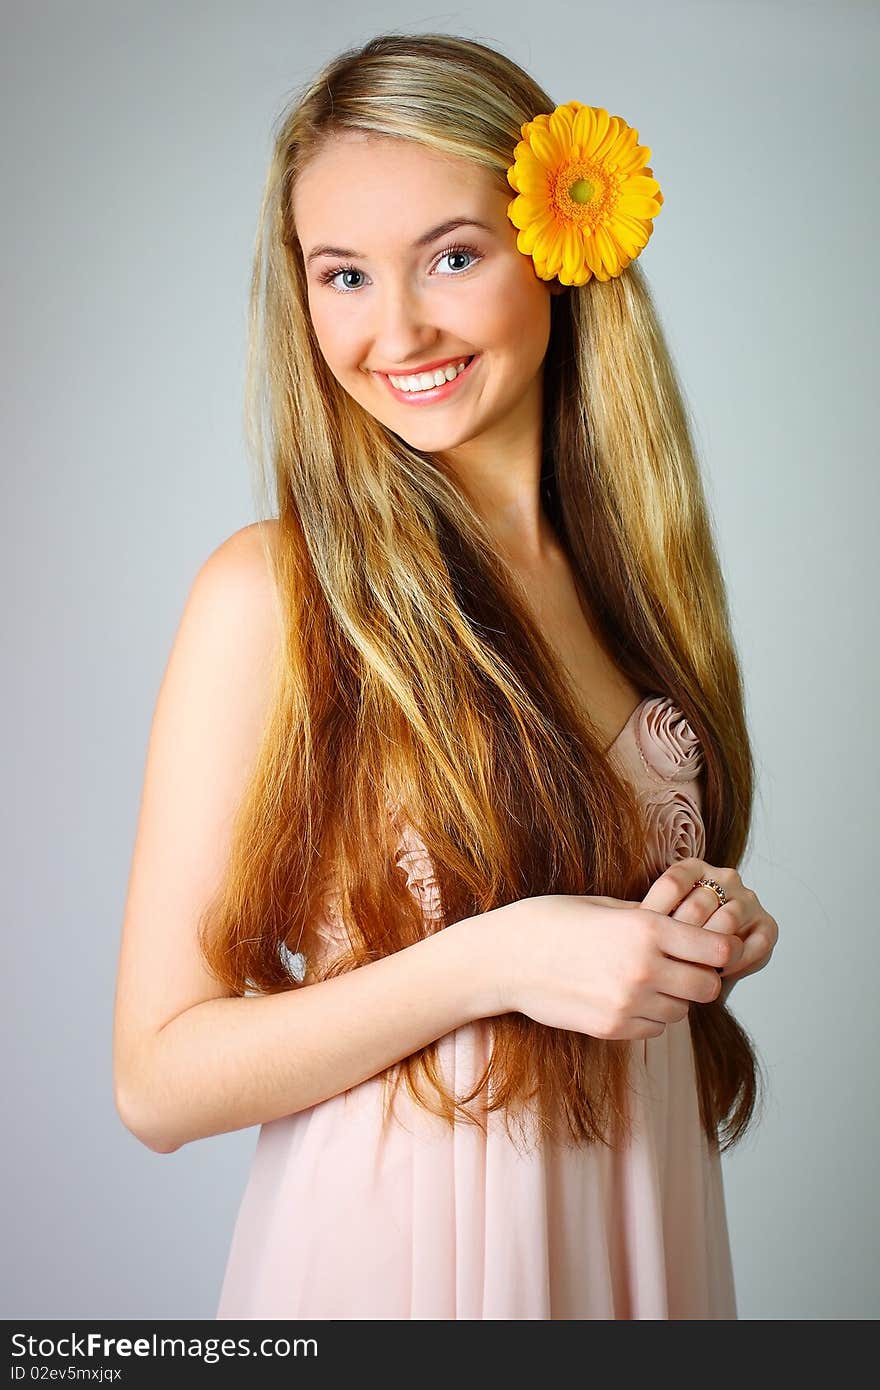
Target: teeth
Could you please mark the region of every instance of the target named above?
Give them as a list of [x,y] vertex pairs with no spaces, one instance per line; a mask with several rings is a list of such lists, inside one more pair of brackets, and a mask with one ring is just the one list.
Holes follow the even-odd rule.
[[404,377],[389,375],[390,382],[398,389],[408,392],[414,392],[428,390],[452,380],[465,369],[468,364],[465,359],[456,364],[448,364],[443,368],[438,368],[432,371]]

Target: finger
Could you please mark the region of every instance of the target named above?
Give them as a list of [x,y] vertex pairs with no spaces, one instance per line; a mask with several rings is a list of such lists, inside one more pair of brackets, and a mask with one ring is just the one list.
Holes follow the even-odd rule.
[[708,931],[704,928],[678,922],[674,919],[661,917],[658,932],[658,943],[663,954],[676,959],[712,966],[717,969],[740,959],[742,944],[737,936]]
[[667,1024],[682,1021],[688,1014],[691,1002],[695,1002],[696,998],[708,1000],[714,996],[717,987],[715,974],[703,967],[693,967],[677,966],[676,968],[692,972],[696,981],[691,987],[692,995],[657,991],[652,1001],[646,1006],[646,1015]]
[[[659,999],[668,998],[704,1004],[712,1002],[718,996],[721,967],[682,962],[671,958],[661,962],[656,972],[654,983]],[[647,1011],[654,1013],[653,1003]]]
[[[730,912],[721,921],[714,924],[716,930],[734,931],[746,922],[748,903],[745,898],[742,883],[736,870],[718,868],[698,859],[676,861],[654,883],[641,904],[659,912],[664,910],[655,904],[678,897],[677,904],[665,910],[670,917],[702,927],[724,907],[730,905],[734,915],[738,915],[737,927],[730,924]],[[721,885],[727,896],[727,902],[722,904],[715,890],[698,882],[699,877],[709,877]],[[693,869],[682,869],[687,865],[692,865]]]
[[773,951],[767,932],[759,926],[744,939],[742,953],[738,961],[730,963],[721,973],[725,975],[744,976],[758,971],[768,963]]
[[[672,913],[691,892],[697,879],[704,876],[718,879],[717,874],[724,871],[716,870],[705,861],[695,857],[688,857],[677,861],[671,865],[655,880],[642,900],[642,906],[667,915]],[[712,889],[700,891],[712,893]],[[717,895],[713,895],[717,905]]]
[[739,898],[732,898],[725,904],[718,904],[717,896],[708,889],[715,903],[714,907],[703,902],[703,892],[695,892],[688,896],[672,915],[674,920],[686,922],[710,930],[726,934],[737,935],[744,931],[747,925],[747,906]]

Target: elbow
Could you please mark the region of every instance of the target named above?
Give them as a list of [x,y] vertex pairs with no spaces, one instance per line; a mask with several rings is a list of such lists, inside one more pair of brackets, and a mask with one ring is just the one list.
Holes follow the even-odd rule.
[[114,1083],[114,1102],[117,1113],[124,1127],[140,1142],[153,1152],[160,1154],[170,1154],[182,1147],[182,1143],[172,1141],[156,1117],[148,1113],[148,1108],[141,1102],[117,1079]]

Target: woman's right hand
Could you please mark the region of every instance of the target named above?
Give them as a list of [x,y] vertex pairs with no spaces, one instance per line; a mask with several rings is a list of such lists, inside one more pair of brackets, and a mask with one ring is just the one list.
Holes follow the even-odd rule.
[[632,1039],[661,1036],[667,1024],[685,1018],[691,1001],[705,1003],[717,998],[723,986],[717,968],[735,964],[744,947],[739,938],[694,926],[623,900],[579,895],[544,895],[512,902],[496,910],[498,1013],[520,1012],[543,1024],[607,1039]]

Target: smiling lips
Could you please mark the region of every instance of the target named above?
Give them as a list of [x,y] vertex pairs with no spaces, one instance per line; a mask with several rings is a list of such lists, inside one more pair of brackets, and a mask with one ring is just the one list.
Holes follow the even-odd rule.
[[468,376],[478,356],[451,359],[441,366],[408,375],[380,373],[394,397],[408,404],[427,404],[444,400],[456,390],[464,377]]

